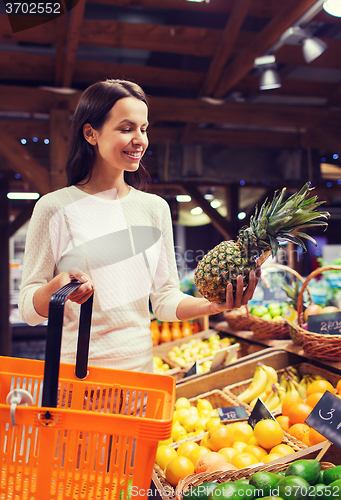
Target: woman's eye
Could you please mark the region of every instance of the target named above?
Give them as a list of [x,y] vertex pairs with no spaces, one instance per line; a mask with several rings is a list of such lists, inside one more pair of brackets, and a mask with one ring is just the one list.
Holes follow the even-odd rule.
[[132,130],[130,129],[123,129],[120,131],[125,132],[129,132]]
[[147,129],[141,129],[142,134],[143,133],[147,133]]

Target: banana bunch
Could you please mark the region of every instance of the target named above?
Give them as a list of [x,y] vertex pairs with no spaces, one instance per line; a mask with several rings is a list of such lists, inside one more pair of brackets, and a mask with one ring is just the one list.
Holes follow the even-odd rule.
[[269,395],[271,391],[272,385],[278,383],[278,376],[276,371],[273,367],[258,363],[257,367],[254,374],[252,381],[247,389],[241,393],[238,397],[242,402],[249,404],[254,401],[254,405],[258,398],[265,393]]
[[288,389],[288,382],[289,378],[290,378],[298,383],[302,380],[299,374],[297,369],[294,367],[287,367],[289,368],[285,368],[283,373],[280,377],[279,384],[286,389]]

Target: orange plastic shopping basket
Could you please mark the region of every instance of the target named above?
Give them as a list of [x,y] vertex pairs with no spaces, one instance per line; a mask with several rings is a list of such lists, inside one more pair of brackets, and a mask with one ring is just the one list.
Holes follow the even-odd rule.
[[146,498],[150,485],[158,441],[170,438],[175,395],[175,380],[168,376],[93,367],[87,367],[88,351],[92,305],[92,297],[81,308],[80,322],[76,365],[59,363],[63,315],[66,296],[81,283],[73,282],[54,294],[50,303],[45,361],[0,357],[0,500],[7,500],[115,500],[134,498]]

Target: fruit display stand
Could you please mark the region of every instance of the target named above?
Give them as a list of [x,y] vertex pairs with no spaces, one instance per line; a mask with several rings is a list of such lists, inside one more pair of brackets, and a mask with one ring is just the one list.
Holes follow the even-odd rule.
[[[259,353],[261,351],[266,350],[266,346],[261,345],[258,343],[246,341],[239,339],[237,341],[231,333],[222,331],[218,331],[215,329],[207,329],[190,336],[161,344],[153,348],[153,356],[157,356],[170,366],[171,370],[164,373],[167,375],[171,375],[175,377],[177,383],[182,382],[185,377],[185,375],[193,364],[193,362],[183,367],[177,364],[174,360],[169,357],[168,353],[176,346],[180,346],[191,341],[207,339],[214,334],[218,334],[222,338],[230,337],[234,339],[234,342],[239,344],[236,354],[237,359],[233,362],[238,362],[246,356]],[[199,374],[188,377],[192,379],[205,374],[204,372],[203,374]],[[223,370],[224,365],[222,365]]]
[[[214,407],[243,405],[250,415],[250,410],[247,405],[238,402],[236,392],[252,378],[259,362],[272,366],[280,374],[285,368],[295,366],[302,374],[310,373],[323,375],[334,384],[341,378],[339,370],[328,369],[317,363],[309,364],[305,357],[277,348],[269,348],[255,356],[238,362],[216,372],[203,375],[200,379],[200,383],[196,380],[188,380],[181,384],[176,384],[176,399],[183,397],[188,398],[193,405],[198,398],[212,397]],[[315,458],[325,447],[325,442],[308,447],[299,440],[285,432],[283,441],[294,449],[295,453],[259,467],[259,470],[279,470],[293,460],[301,458]],[[256,465],[256,468],[245,468],[235,471],[215,472],[191,475],[180,481],[178,487],[184,487],[193,486],[209,480],[224,482],[231,478],[244,477],[258,469]],[[153,482],[163,500],[169,500],[182,499],[181,493],[177,498],[175,491],[166,480],[162,471],[155,466],[153,474]],[[341,450],[333,444],[328,451],[324,451],[324,460],[329,461],[336,465],[341,464]],[[222,393],[229,399],[223,400]],[[229,385],[228,390],[223,389]],[[172,446],[178,447],[178,443]],[[195,436],[190,439],[195,440]]]
[[[307,349],[303,349],[303,346],[295,343],[290,339],[274,340],[255,339],[253,333],[250,331],[233,331],[225,320],[214,324],[214,328],[219,332],[224,332],[227,334],[235,336],[239,343],[241,340],[259,343],[261,345],[284,350],[300,356],[317,364],[322,367],[326,366],[333,369],[335,371],[341,371],[341,361],[334,361],[330,359],[325,359],[323,355],[316,354],[312,355],[310,351],[307,353]],[[328,335],[310,334],[313,336],[309,336],[309,332],[303,329],[302,336],[308,334],[308,339],[318,339],[322,344],[317,343],[317,350],[322,352],[321,346],[325,340],[327,343],[329,337],[335,342],[336,340],[340,354],[341,352],[341,336],[337,335]],[[319,337],[323,337],[323,339],[319,339]]]

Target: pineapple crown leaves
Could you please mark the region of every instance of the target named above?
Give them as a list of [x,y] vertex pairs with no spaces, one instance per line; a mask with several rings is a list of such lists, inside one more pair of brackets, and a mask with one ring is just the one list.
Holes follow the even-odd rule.
[[283,199],[287,188],[283,188],[280,193],[276,191],[271,202],[265,201],[259,210],[256,205],[255,213],[250,219],[250,227],[241,229],[247,236],[250,247],[255,237],[257,241],[256,247],[271,248],[273,257],[276,255],[279,245],[279,241],[289,241],[294,243],[306,251],[306,247],[301,238],[312,241],[316,246],[316,241],[311,237],[305,233],[298,230],[304,228],[321,226],[326,229],[328,225],[326,221],[331,215],[327,212],[319,212],[315,210],[324,202],[317,202],[317,195],[310,198],[306,196],[314,189],[310,187],[310,182],[307,182],[298,193],[294,193],[287,200],[283,201]]

